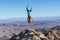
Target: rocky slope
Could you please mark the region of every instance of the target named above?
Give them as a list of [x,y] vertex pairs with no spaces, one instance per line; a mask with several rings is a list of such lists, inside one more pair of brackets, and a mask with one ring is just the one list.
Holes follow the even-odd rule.
[[35,29],[31,28],[22,28],[18,27],[20,28],[16,27],[9,27],[5,28],[7,27],[3,28],[5,27],[0,27],[0,40],[60,40],[60,26],[58,25],[55,26],[51,28],[44,27],[46,28],[43,27],[43,28],[40,27]]
[[24,30],[17,35],[13,35],[9,40],[60,40],[60,30],[53,30],[45,34],[44,34],[40,32],[40,33],[35,31],[31,29],[26,29]]
[[60,30],[53,30],[48,33],[45,35],[51,40],[60,40]]

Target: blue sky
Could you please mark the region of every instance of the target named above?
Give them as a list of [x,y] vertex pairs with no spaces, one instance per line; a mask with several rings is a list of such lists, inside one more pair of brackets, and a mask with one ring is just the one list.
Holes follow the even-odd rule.
[[[60,16],[60,0],[29,0],[29,4],[32,8],[31,16],[34,17],[47,17]],[[26,6],[28,2],[26,1],[28,0],[0,0],[0,19],[5,19],[12,18],[16,18],[27,17]]]

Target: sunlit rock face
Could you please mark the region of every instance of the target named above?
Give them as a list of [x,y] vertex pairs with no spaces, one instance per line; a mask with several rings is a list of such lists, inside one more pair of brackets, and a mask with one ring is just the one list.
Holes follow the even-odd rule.
[[32,29],[26,29],[22,31],[17,35],[12,36],[9,40],[60,40],[60,30],[54,30],[47,32],[49,33],[44,34],[40,32],[40,33],[35,31]]
[[47,35],[47,37],[51,40],[60,40],[60,30],[54,30],[50,31]]
[[44,34],[40,33],[37,32],[32,29],[28,30],[30,29],[26,29],[22,31],[22,32],[17,35],[15,35],[10,39],[8,40],[48,40],[48,39]]
[[[10,33],[8,32],[9,33],[5,35],[1,37],[0,38],[2,40],[60,40],[60,30],[52,30],[48,32],[43,33],[41,32],[37,32],[33,29],[24,29],[22,30],[18,30],[20,31],[16,33],[18,34],[14,33]],[[14,31],[13,30],[13,32],[14,32]]]

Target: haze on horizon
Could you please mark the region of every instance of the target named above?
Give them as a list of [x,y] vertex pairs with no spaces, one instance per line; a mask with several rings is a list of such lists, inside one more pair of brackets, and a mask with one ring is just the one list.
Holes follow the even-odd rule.
[[[32,8],[33,9],[31,13],[31,16],[34,17],[55,17],[53,16],[57,17],[55,16],[60,16],[60,0],[29,0],[29,4]],[[15,18],[27,17],[26,7],[28,2],[26,1],[28,0],[0,0],[0,19],[4,19]]]

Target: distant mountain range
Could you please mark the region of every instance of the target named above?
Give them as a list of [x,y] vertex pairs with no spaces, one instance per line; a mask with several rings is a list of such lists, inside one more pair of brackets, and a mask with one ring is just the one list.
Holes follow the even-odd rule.
[[27,26],[34,27],[40,26],[38,27],[42,26],[40,27],[47,25],[47,26],[50,25],[48,26],[55,25],[59,25],[60,23],[60,17],[33,17],[33,22],[32,23],[28,23],[26,19],[28,18],[18,18],[6,19],[0,19],[0,26],[8,26],[6,27],[12,26],[17,27],[15,26],[21,27],[19,26],[23,27]]
[[[60,16],[56,16],[58,17],[33,17],[33,21],[46,21],[46,20],[48,21],[51,20],[49,21],[54,20],[60,20]],[[8,19],[0,19],[0,23],[5,22],[9,22],[20,21],[27,21],[27,18],[12,18]]]

